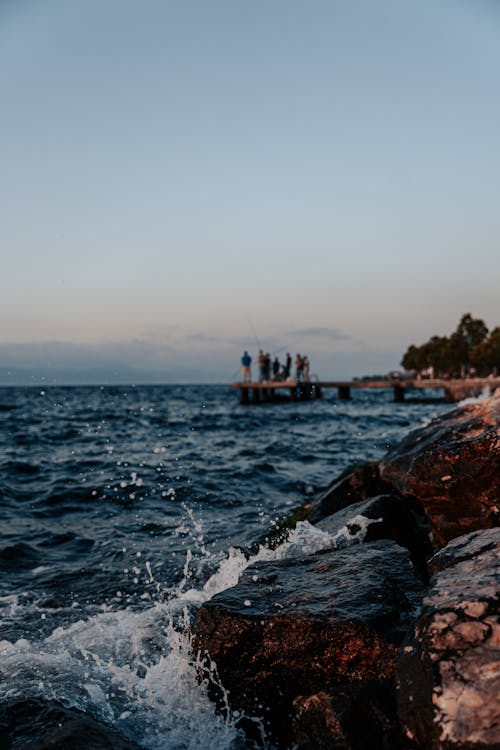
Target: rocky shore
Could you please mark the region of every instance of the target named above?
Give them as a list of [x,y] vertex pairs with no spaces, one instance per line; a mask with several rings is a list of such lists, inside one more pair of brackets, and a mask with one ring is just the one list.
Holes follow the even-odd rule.
[[388,452],[379,465],[367,464],[345,474],[296,516],[302,518],[293,534],[307,531],[316,541],[307,552],[299,545],[283,556],[249,565],[237,585],[218,594],[200,608],[194,624],[195,648],[216,666],[221,686],[212,685],[212,698],[223,708],[229,703],[251,740],[264,730],[277,748],[364,750],[500,748],[500,629],[498,608],[500,587],[500,532],[498,528],[500,497],[500,393],[486,400],[457,408],[411,434]]

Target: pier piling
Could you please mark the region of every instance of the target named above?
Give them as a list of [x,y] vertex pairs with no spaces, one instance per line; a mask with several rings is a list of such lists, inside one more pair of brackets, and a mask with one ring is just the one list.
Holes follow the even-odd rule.
[[[286,381],[248,382],[235,382],[232,387],[240,389],[240,403],[243,405],[289,401],[293,402],[314,400],[322,398],[324,389],[329,388],[336,388],[339,400],[350,400],[352,389],[387,389],[392,388],[395,402],[403,403],[407,390],[412,389],[441,389],[445,402],[456,402],[467,397],[480,395],[485,388],[491,392],[500,387],[500,377],[485,378],[441,379],[395,379],[368,380],[299,382],[291,380]],[[289,396],[279,395],[278,390],[285,390]]]

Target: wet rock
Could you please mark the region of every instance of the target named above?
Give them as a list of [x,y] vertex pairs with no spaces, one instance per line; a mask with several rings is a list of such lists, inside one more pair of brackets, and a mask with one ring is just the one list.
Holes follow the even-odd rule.
[[[195,645],[216,663],[219,676],[233,708],[252,716],[261,716],[268,731],[280,748],[289,746],[301,725],[300,715],[314,716],[314,701],[304,704],[310,697],[321,693],[343,695],[344,708],[333,704],[331,709],[350,747],[355,748],[350,723],[360,717],[357,695],[369,685],[392,696],[398,648],[412,621],[412,614],[422,597],[422,587],[414,572],[407,552],[391,541],[378,542],[309,556],[256,564],[248,568],[236,586],[219,594],[200,608],[194,627]],[[398,731],[395,713],[384,715],[382,711],[376,726],[380,737]]]
[[392,680],[377,680],[350,684],[347,688],[337,685],[330,695],[324,691],[307,697],[300,696],[293,701],[294,715],[292,720],[293,746],[299,750],[332,750],[387,750],[391,748],[399,750],[402,746],[402,739],[398,722],[394,720],[396,713],[396,706]]
[[68,709],[56,703],[36,699],[6,703],[0,705],[0,747],[4,750],[142,750],[136,743],[126,740],[116,731],[76,709]]
[[342,750],[348,750],[349,744],[346,738],[339,718],[331,703],[331,697],[323,691],[306,697],[300,696],[294,699],[293,705],[295,714],[292,720],[294,739],[297,750],[328,750],[333,746]]
[[433,564],[436,571],[415,630],[415,638],[403,647],[399,672],[398,704],[400,716],[409,746],[429,750],[486,750],[500,747],[500,634],[499,611],[500,587],[500,529],[495,529],[462,536],[439,553]]
[[381,464],[381,477],[403,495],[418,497],[432,525],[435,549],[443,546],[452,539],[470,531],[498,526],[499,514],[498,502],[500,495],[500,394],[480,403],[461,407],[438,418],[425,427],[412,432],[396,446],[387,453]]
[[435,554],[429,561],[429,571],[433,574],[462,562],[467,561],[471,561],[489,551],[497,549],[499,541],[499,531],[497,528],[468,533],[453,540],[445,547]]
[[377,462],[368,462],[348,469],[339,477],[332,482],[329,486],[318,498],[314,500],[308,517],[311,522],[315,523],[328,516],[350,505],[374,496],[393,491],[391,485],[382,480]]
[[382,539],[391,539],[401,546],[409,550],[413,563],[425,581],[428,581],[426,560],[432,553],[432,547],[430,543],[428,533],[430,529],[418,505],[407,498],[393,494],[384,494],[351,505],[325,518],[317,523],[317,527],[338,538],[338,544],[349,544],[362,534],[362,530],[366,527],[366,533],[363,540],[366,543]]

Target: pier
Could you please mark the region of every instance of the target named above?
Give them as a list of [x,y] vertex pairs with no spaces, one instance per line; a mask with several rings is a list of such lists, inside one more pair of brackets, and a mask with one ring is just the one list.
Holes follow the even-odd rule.
[[334,381],[322,381],[300,382],[290,379],[286,381],[242,382],[233,382],[232,387],[240,390],[240,403],[244,405],[268,403],[307,401],[322,398],[324,389],[336,389],[339,400],[350,400],[352,389],[392,389],[394,402],[403,402],[408,391],[412,389],[441,389],[443,393],[443,400],[450,403],[456,402],[468,397],[480,396],[486,387],[493,392],[496,388],[500,388],[500,377],[489,378],[443,379],[397,379]]

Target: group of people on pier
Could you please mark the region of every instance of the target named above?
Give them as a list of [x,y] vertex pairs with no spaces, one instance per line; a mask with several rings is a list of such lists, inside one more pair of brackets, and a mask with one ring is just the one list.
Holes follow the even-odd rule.
[[[269,382],[286,382],[292,380],[292,356],[287,352],[284,364],[280,362],[276,355],[273,360],[269,354],[260,349],[257,359],[258,371],[258,382],[262,383]],[[297,353],[294,360],[295,372],[295,380],[298,382],[310,382],[310,364],[308,356]],[[242,378],[243,382],[253,382],[251,371],[252,358],[246,349],[241,359],[242,371]]]

